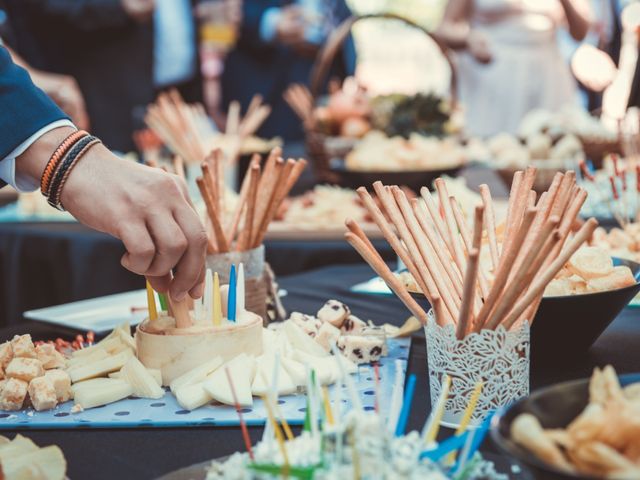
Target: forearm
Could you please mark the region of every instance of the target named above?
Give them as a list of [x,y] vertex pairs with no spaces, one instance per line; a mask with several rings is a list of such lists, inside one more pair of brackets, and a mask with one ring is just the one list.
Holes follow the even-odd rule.
[[582,4],[580,8],[577,8],[575,4],[575,0],[560,0],[567,22],[570,35],[576,40],[579,41],[583,40],[586,36],[590,28],[592,19],[590,8],[587,4]]
[[44,134],[32,144],[20,155],[16,159],[15,167],[17,176],[27,177],[35,180],[39,180],[51,156],[56,149],[75,129],[68,126],[64,126],[50,131]]

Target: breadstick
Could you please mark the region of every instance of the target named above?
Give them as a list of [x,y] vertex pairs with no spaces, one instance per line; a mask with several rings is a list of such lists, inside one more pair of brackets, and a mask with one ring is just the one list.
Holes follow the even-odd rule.
[[426,219],[425,212],[421,212],[420,208],[425,208],[418,199],[413,199],[412,204],[415,217],[417,219],[421,229],[430,243],[433,253],[429,255],[436,258],[440,270],[445,272],[454,288],[455,293],[458,297],[462,297],[462,280],[456,271],[452,259],[448,255],[448,251],[444,247],[440,238]]
[[[232,244],[236,234],[243,211],[245,210],[249,184],[250,180],[250,175],[248,170],[244,176],[239,194],[238,204],[232,218],[229,230],[228,243]],[[253,165],[257,156],[259,160],[259,154],[254,154],[249,165]]]
[[177,301],[173,300],[171,296],[167,294],[168,301],[171,308],[171,314],[174,318],[176,322],[176,328],[187,328],[192,326],[192,323],[189,311],[189,306],[187,300]]
[[[430,191],[426,187],[422,187],[420,192],[430,216],[441,238],[443,239],[445,244],[449,247],[450,241],[446,227],[443,222],[442,218],[439,213],[438,208],[434,201]],[[453,251],[451,255],[453,258]]]
[[451,208],[448,191],[444,182],[441,178],[437,178],[434,182],[438,195],[439,195],[440,205],[444,212],[445,223],[449,234],[449,240],[453,246],[453,257],[460,273],[465,271],[465,261],[460,241],[460,238],[456,228],[455,221]]
[[345,222],[345,226],[349,229],[350,232],[357,236],[366,244],[369,249],[373,251],[377,251],[365,233],[357,222],[351,219],[347,219]]
[[404,285],[381,259],[370,251],[363,240],[351,232],[347,232],[345,235],[346,240],[351,244],[372,268],[387,284],[410,311],[424,326],[427,321],[427,314],[411,296]]
[[273,163],[273,168],[269,168],[269,162],[267,162],[259,183],[255,214],[252,226],[252,237],[250,241],[250,246],[254,245],[260,233],[260,229],[264,218],[272,202],[284,165],[284,161],[280,158]]
[[205,203],[207,210],[214,232],[219,252],[223,253],[229,251],[229,247],[221,225],[219,217],[207,186],[205,182],[202,178],[198,178],[196,181],[202,197]]
[[219,197],[218,184],[215,178],[214,174],[215,170],[213,170],[212,166],[213,162],[212,158],[212,154],[210,154],[201,165],[202,175],[203,173],[203,178],[213,202],[213,204],[217,210],[219,206],[218,195]]
[[290,192],[297,181],[306,167],[308,160],[300,158],[295,164],[294,168],[287,180],[286,188],[287,192]]
[[484,184],[479,186],[482,200],[485,210],[485,227],[487,231],[491,260],[494,273],[497,270],[499,261],[499,254],[496,231],[495,212],[491,193],[488,185]]
[[279,207],[289,191],[286,190],[287,180],[291,174],[295,166],[295,161],[289,158],[280,171],[280,175],[276,183],[271,200],[260,223],[258,233],[254,241],[254,247],[257,247],[261,243],[270,223],[275,216]]
[[445,268],[440,262],[439,258],[434,250],[432,245],[419,225],[405,193],[399,187],[395,186],[391,188],[394,198],[406,225],[417,247],[417,252],[422,258],[428,270],[439,288],[440,297],[450,297],[457,308],[459,309],[461,292],[458,293],[449,279]]
[[513,176],[509,195],[507,213],[505,220],[505,230],[503,236],[503,241],[502,250],[504,255],[507,245],[506,241],[513,228],[513,221],[512,217],[515,217],[517,208],[516,204],[518,199],[520,188],[524,174],[522,171],[516,171]]
[[494,281],[488,296],[486,297],[483,305],[474,322],[474,331],[479,332],[482,328],[491,310],[492,310],[504,287],[507,282],[512,265],[519,251],[519,247],[527,234],[536,213],[537,212],[531,209],[526,212],[522,223],[515,236],[514,240],[507,250],[503,250],[498,270],[495,275]]
[[467,269],[465,273],[463,293],[462,303],[460,309],[456,331],[456,336],[461,341],[466,335],[468,327],[471,322],[472,308],[475,300],[476,282],[479,264],[479,253],[477,249],[472,249],[469,254],[467,265]]
[[[462,212],[458,203],[454,196],[450,196],[450,201],[455,220],[459,231],[461,235],[467,252],[470,253],[474,248],[481,252],[482,227],[477,232],[474,228],[473,239],[470,234]],[[489,289],[488,282],[481,268],[480,267],[478,275],[478,282],[482,299],[487,297]],[[483,215],[484,217],[484,206],[482,206]],[[480,297],[476,300],[480,303]],[[476,235],[480,236],[476,239]]]
[[429,285],[423,280],[412,258],[404,245],[400,241],[373,199],[364,186],[356,190],[363,203],[389,244],[405,265],[416,281],[421,291],[430,301],[436,294],[437,290],[431,279],[428,279]]
[[[495,307],[484,324],[484,328],[494,329],[499,325],[503,317],[510,309],[513,305],[515,300],[520,296],[530,283],[545,259],[548,252],[542,257],[540,250],[536,253],[527,252],[523,260],[512,276],[509,277],[509,282],[505,289],[495,302]],[[559,222],[559,217],[551,217],[545,224],[538,233],[534,233],[535,239],[533,244],[538,250],[542,248],[546,243],[553,230]],[[530,229],[529,235],[533,234]]]
[[583,225],[575,236],[565,247],[560,254],[551,264],[544,273],[534,280],[534,282],[524,296],[520,298],[512,310],[505,318],[502,323],[507,330],[511,328],[513,324],[537,296],[542,293],[548,284],[555,276],[582,244],[589,239],[599,224],[594,218],[590,218]]
[[251,166],[247,175],[249,177],[249,181],[247,197],[247,205],[243,229],[238,240],[238,251],[245,251],[249,246],[252,236],[252,230],[257,198],[257,191],[260,178],[260,165],[254,163]]
[[383,205],[387,214],[390,218],[395,226],[415,263],[420,274],[427,285],[431,282],[439,286],[434,292],[438,292],[442,298],[445,306],[452,318],[457,318],[458,305],[456,303],[454,298],[445,286],[444,279],[436,272],[429,271],[424,258],[421,254],[418,247],[405,222],[396,204],[394,199],[381,182],[377,181],[373,185],[379,199]]

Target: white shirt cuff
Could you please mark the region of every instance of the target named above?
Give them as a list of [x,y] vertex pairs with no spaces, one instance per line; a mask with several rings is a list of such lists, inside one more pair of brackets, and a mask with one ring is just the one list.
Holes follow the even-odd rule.
[[35,179],[25,175],[16,175],[15,164],[16,157],[20,155],[25,151],[36,141],[43,135],[56,128],[67,126],[75,128],[74,124],[70,120],[62,119],[51,123],[45,126],[33,134],[7,155],[4,159],[0,160],[0,179],[11,185],[19,192],[27,192],[39,189],[39,179]]

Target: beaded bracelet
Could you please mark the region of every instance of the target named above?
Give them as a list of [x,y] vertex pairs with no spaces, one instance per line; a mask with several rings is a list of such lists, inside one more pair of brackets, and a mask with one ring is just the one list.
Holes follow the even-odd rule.
[[59,164],[60,160],[64,157],[70,148],[81,138],[89,134],[85,131],[81,130],[77,130],[69,135],[65,139],[56,149],[51,156],[43,172],[40,183],[41,189],[41,193],[45,195],[50,186],[50,182],[53,177],[53,173]]
[[89,149],[85,147],[91,147],[100,140],[90,135],[87,135],[76,142],[65,156],[63,160],[59,162],[59,165],[55,172],[48,190],[46,194],[50,205],[59,210],[63,210],[59,201],[63,183],[66,179],[72,167],[76,164],[78,159]]

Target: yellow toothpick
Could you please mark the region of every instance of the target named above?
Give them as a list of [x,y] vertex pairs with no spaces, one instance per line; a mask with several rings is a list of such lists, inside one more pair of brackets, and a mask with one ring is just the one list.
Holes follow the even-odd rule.
[[468,404],[463,415],[463,417],[456,431],[456,435],[463,433],[466,429],[471,419],[472,414],[475,410],[479,397],[483,387],[483,382],[478,382],[475,387],[472,393]]
[[[475,410],[479,397],[483,387],[483,382],[478,382],[475,386],[473,391],[470,397],[469,402],[465,410],[461,421],[455,433],[456,436],[462,434],[466,430],[471,419],[472,415]],[[456,452],[454,451],[448,456],[446,464],[451,464],[455,461],[456,457]]]
[[327,422],[330,426],[334,424],[334,420],[332,411],[331,406],[329,401],[329,397],[328,390],[326,386],[323,386],[322,388],[324,405],[326,418]]
[[261,397],[267,411],[268,417],[272,425],[278,444],[284,459],[285,465],[285,469],[289,469],[289,462],[285,443],[283,434],[275,418],[273,410],[269,401],[266,395],[262,395]]
[[157,320],[158,316],[157,309],[155,301],[155,295],[153,290],[148,280],[146,282],[146,289],[148,306],[149,318],[152,322],[153,321]]
[[451,384],[451,377],[445,375],[443,382],[441,393],[433,413],[433,417],[429,421],[430,423],[425,434],[424,443],[428,445],[434,442],[437,436],[440,427],[440,423],[443,416]]
[[221,325],[222,321],[222,306],[220,290],[219,279],[218,272],[214,273],[213,292],[213,324],[217,326]]

